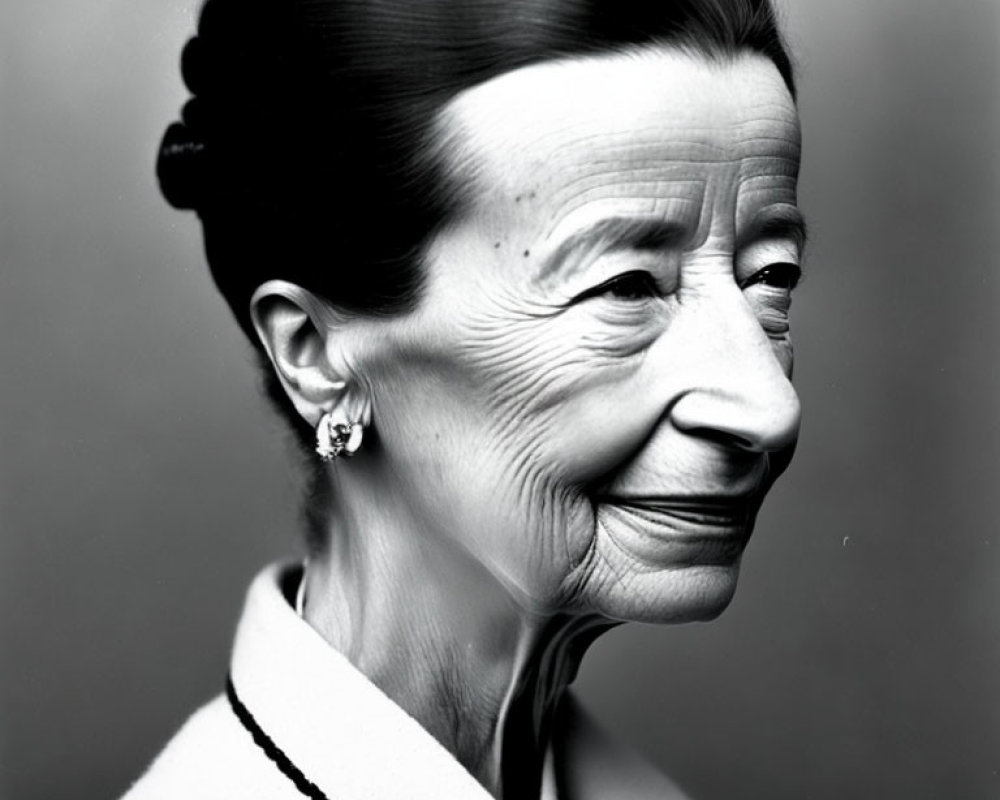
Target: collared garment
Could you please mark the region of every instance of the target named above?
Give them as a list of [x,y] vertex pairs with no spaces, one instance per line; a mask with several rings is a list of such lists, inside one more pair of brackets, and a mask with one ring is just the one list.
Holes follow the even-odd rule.
[[[335,800],[443,799],[486,800],[493,798],[441,744],[298,616],[281,587],[295,578],[295,567],[273,565],[262,572],[250,587],[233,648],[229,692],[215,698],[190,718],[122,800],[302,800],[307,797]],[[541,800],[684,799],[675,786],[638,757],[617,746],[574,704],[570,738],[560,750],[566,763],[555,767],[551,753],[546,763]]]

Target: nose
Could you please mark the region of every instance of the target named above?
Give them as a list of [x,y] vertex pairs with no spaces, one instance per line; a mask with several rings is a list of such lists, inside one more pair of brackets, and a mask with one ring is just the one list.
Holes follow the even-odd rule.
[[673,404],[669,416],[674,427],[689,435],[711,440],[724,446],[754,453],[773,453],[790,447],[797,441],[801,415],[800,402],[789,378],[790,362],[783,367],[773,344],[740,294],[710,315],[701,313],[699,323],[689,330],[694,357],[691,362],[690,379]]

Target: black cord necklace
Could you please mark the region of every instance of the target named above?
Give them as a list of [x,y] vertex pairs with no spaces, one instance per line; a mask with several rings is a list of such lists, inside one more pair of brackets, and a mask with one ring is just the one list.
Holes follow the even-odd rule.
[[226,678],[226,696],[233,711],[240,723],[251,735],[255,743],[264,753],[296,787],[302,794],[314,800],[329,800],[328,796],[305,776],[302,772],[264,731],[237,694],[230,675]]

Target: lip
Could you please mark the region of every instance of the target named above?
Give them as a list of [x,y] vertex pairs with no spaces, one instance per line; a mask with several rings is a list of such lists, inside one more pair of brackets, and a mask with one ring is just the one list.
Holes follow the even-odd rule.
[[639,524],[648,533],[657,538],[679,543],[701,543],[739,540],[746,542],[759,505],[759,498],[755,495],[720,496],[653,497],[606,496],[599,499],[600,509],[633,525]]

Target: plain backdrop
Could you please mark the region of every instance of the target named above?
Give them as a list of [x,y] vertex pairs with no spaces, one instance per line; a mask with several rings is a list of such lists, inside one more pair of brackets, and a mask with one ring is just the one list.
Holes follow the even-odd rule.
[[[733,606],[716,623],[671,628],[624,626],[597,643],[583,665],[578,691],[597,716],[665,768],[699,800],[894,798],[925,800],[1000,798],[1000,337],[1000,67],[1000,12],[996,0],[787,0],[787,30],[799,61],[805,148],[802,201],[815,235],[793,316],[804,424],[798,456],[764,508]],[[196,3],[159,0],[5,0],[0,10],[0,662],[0,796],[9,800],[113,798],[125,789],[194,707],[221,689],[233,628],[246,585],[263,563],[298,551],[297,477],[283,431],[260,398],[249,352],[208,279],[195,217],[170,210],[156,192],[153,173],[155,145],[185,99],[177,56],[195,24]]]

